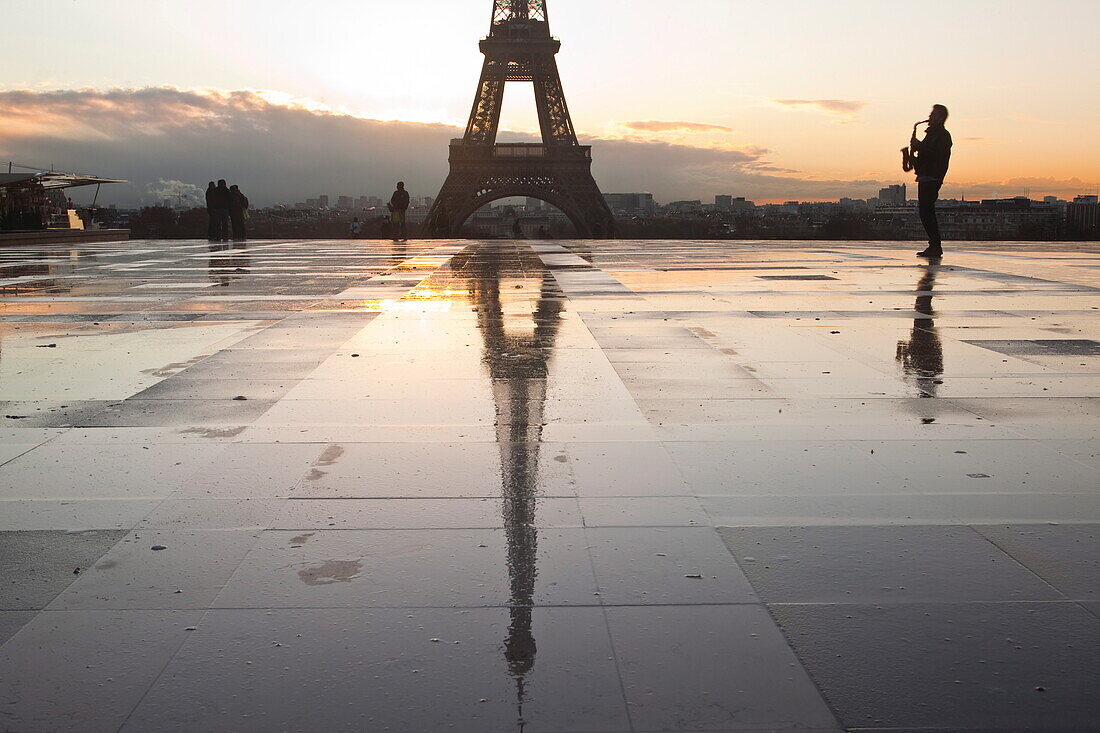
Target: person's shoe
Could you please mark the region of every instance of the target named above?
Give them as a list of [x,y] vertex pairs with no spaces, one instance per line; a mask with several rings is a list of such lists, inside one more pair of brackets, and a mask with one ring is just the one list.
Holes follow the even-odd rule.
[[942,249],[935,249],[930,246],[924,250],[917,253],[917,257],[922,257],[930,259],[940,259],[943,255]]

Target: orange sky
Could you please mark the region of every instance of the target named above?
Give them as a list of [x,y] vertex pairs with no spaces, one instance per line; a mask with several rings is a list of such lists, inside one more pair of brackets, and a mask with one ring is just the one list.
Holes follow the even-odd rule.
[[[851,195],[871,196],[858,181],[904,181],[896,153],[933,101],[950,105],[957,151],[945,192],[968,190],[979,195],[1085,191],[1100,183],[1100,152],[1093,139],[1100,122],[1100,96],[1095,93],[1095,69],[1100,58],[1093,38],[1100,21],[1100,4],[1092,0],[1059,0],[1043,3],[931,0],[909,8],[864,0],[767,3],[737,0],[623,1],[550,0],[551,30],[564,41],[559,63],[577,130],[595,138],[658,141],[717,150],[768,151],[759,160],[794,180],[853,180]],[[464,124],[481,61],[475,41],[487,31],[490,0],[406,0],[395,15],[356,0],[301,3],[197,0],[188,4],[138,0],[40,0],[15,14],[0,53],[0,92],[14,89],[137,88],[170,85],[184,89],[268,90],[270,99],[306,99],[364,118]],[[515,130],[537,130],[529,89],[515,84],[506,101],[504,123]],[[0,151],[13,155],[12,135],[21,129],[0,131]],[[755,191],[718,191],[760,197]],[[46,44],[58,51],[37,53]]]

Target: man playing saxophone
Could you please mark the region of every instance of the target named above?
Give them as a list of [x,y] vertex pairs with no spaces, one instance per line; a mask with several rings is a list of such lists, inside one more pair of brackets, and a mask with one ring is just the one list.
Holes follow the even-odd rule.
[[936,210],[936,203],[949,167],[953,139],[944,126],[948,116],[948,109],[943,105],[937,104],[932,107],[924,140],[917,140],[915,128],[910,144],[910,154],[918,185],[919,216],[929,238],[928,247],[917,255],[932,259],[942,258],[943,251]]

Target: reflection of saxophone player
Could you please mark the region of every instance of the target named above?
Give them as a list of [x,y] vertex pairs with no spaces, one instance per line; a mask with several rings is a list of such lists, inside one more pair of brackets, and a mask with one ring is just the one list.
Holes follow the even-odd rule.
[[908,340],[897,342],[896,360],[902,368],[905,375],[912,379],[919,391],[921,397],[932,398],[936,397],[944,370],[942,342],[934,321],[935,312],[932,304],[937,268],[933,265],[928,265],[917,287],[918,291],[914,308],[919,315],[914,320]]
[[925,120],[916,123],[913,128],[910,145],[901,149],[902,159],[902,170],[907,173],[912,171],[915,167],[916,163],[915,152],[912,142],[916,140],[917,128],[922,124],[929,122],[929,120]]

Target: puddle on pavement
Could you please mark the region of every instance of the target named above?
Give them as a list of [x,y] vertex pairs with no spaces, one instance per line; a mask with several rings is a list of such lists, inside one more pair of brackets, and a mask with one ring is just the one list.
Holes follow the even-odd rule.
[[361,560],[330,560],[318,566],[305,568],[297,572],[299,577],[307,586],[323,586],[338,583],[349,583],[360,576],[363,564]]

